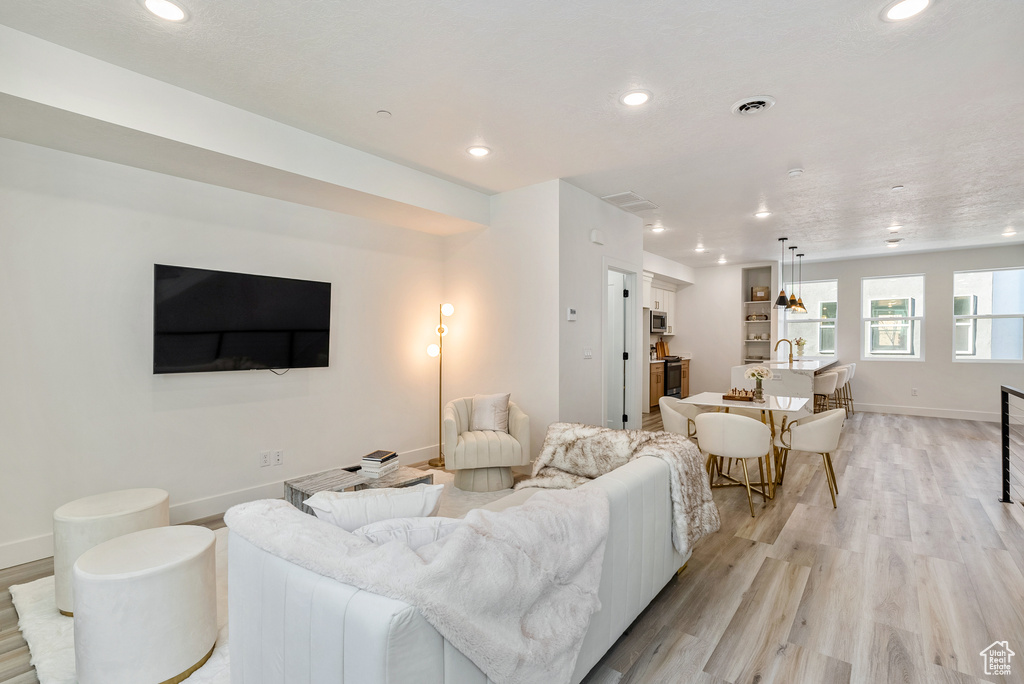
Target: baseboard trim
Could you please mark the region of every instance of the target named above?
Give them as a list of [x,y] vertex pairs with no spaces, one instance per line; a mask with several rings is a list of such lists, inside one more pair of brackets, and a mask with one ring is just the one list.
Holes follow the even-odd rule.
[[[283,498],[283,480],[227,492],[176,504],[170,505],[170,518],[172,524],[180,524],[213,516],[221,515],[231,507],[238,504],[259,499]],[[4,569],[53,556],[53,534],[47,534],[0,544],[0,569]],[[400,453],[399,460],[403,465],[413,465],[424,464],[431,458],[435,457],[438,451],[437,445],[428,446]],[[302,475],[290,475],[285,479],[292,479]]]
[[1000,417],[997,412],[972,411],[919,407],[854,403],[854,407],[856,411],[941,418],[987,422],[1000,422]]

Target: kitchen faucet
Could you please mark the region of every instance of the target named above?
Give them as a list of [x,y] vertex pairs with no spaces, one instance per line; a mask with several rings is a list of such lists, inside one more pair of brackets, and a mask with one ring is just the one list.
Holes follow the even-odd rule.
[[793,363],[793,345],[791,340],[783,338],[783,339],[778,340],[774,348],[774,351],[777,351],[779,346],[782,342],[786,342],[789,346],[789,364],[792,365]]

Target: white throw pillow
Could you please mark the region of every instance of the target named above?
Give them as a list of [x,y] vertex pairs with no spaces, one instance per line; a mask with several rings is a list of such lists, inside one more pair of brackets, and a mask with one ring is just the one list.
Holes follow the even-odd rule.
[[456,529],[463,521],[459,519],[443,517],[411,517],[376,521],[357,529],[352,533],[359,535],[376,544],[384,544],[393,540],[400,540],[414,550],[422,546],[433,542],[446,536]]
[[304,502],[319,518],[351,532],[365,525],[381,520],[397,518],[431,516],[435,514],[440,504],[440,497],[445,485],[418,484],[412,487],[367,489],[350,492],[323,491],[315,494]]
[[492,395],[474,395],[473,400],[470,431],[489,430],[508,432],[508,409],[510,394],[496,394]]

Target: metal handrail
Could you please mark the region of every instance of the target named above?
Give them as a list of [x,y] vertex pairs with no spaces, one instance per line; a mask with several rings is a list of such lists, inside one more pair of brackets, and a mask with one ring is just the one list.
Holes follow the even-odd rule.
[[1010,415],[1009,408],[1009,396],[1015,396],[1024,400],[1024,391],[1009,386],[1001,386],[1001,408],[1002,474],[1002,497],[1000,501],[1004,503],[1012,503],[1010,496],[1010,445],[1009,422]]

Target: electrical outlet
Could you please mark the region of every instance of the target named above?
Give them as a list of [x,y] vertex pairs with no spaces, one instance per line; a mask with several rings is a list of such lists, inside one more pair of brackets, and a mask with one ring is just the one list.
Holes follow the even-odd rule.
[[283,465],[284,451],[280,449],[273,451],[272,458],[272,462],[274,466]]
[[259,464],[260,462],[260,467],[266,467],[271,465],[271,453],[268,449],[264,451],[261,451],[259,455],[260,457]]
[[912,388],[911,393],[912,396],[918,396],[918,388]]

